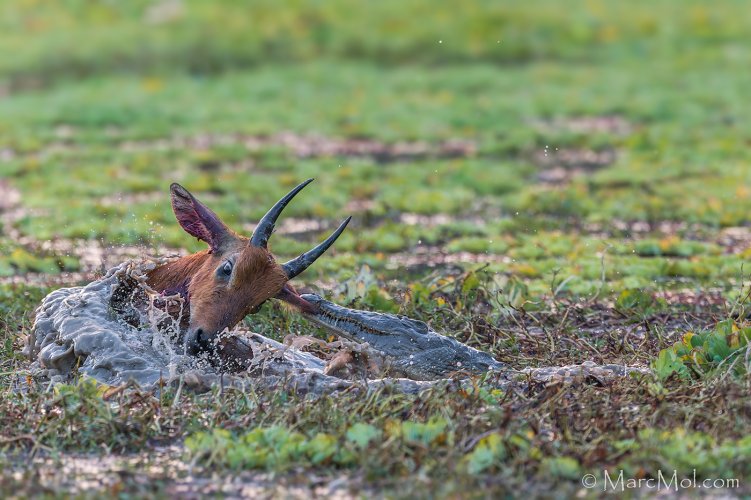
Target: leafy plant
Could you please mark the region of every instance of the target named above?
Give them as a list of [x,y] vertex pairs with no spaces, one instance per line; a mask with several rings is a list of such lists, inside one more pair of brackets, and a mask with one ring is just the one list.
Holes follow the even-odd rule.
[[664,309],[666,305],[664,300],[655,298],[653,294],[646,290],[638,289],[630,289],[622,291],[616,300],[615,305],[616,309],[625,315],[639,319],[649,316]]
[[703,432],[690,432],[683,429],[666,430],[647,428],[639,431],[635,439],[626,439],[615,442],[612,447],[620,454],[626,454],[618,465],[633,475],[642,471],[651,474],[660,469],[665,472],[663,464],[670,464],[670,469],[676,469],[679,474],[691,475],[695,470],[698,478],[727,478],[738,477],[751,471],[749,464],[751,457],[751,437],[736,439],[719,440]]
[[676,373],[680,378],[689,378],[693,376],[702,376],[719,372],[730,372],[737,375],[746,375],[749,371],[749,340],[751,336],[751,326],[742,326],[731,320],[726,320],[717,324],[713,329],[698,333],[688,332],[677,342],[672,346],[661,350],[657,358],[653,363],[653,368],[658,377],[665,379]]
[[479,474],[491,467],[500,463],[506,456],[506,449],[500,435],[494,433],[480,440],[473,450],[473,451],[466,455],[464,459],[467,469],[470,474]]

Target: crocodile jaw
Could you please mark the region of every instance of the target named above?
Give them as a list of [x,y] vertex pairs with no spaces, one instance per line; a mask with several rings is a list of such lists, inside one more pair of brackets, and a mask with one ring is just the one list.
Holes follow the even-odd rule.
[[348,309],[325,300],[314,294],[304,294],[300,297],[315,306],[315,312],[303,312],[305,317],[339,335],[356,342],[372,342],[376,336],[381,342],[388,341],[388,337],[399,337],[429,334],[429,327],[423,322],[400,316]]
[[313,306],[311,310],[303,313],[307,318],[341,336],[357,342],[367,342],[371,347],[385,355],[391,361],[391,368],[407,377],[419,380],[429,380],[444,377],[451,373],[458,371],[477,373],[485,373],[490,370],[499,370],[504,366],[489,354],[465,345],[452,338],[435,333],[423,322],[397,315],[355,310],[342,307],[327,301],[314,294],[306,294],[301,297]]

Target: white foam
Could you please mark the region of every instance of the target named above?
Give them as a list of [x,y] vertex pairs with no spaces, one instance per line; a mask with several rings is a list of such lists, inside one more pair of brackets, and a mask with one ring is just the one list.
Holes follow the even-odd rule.
[[[128,277],[145,286],[144,274],[156,265],[153,261],[137,263],[126,262],[110,270],[104,277],[85,286],[58,289],[45,297],[37,310],[32,333],[24,353],[35,359],[34,366],[38,372],[56,381],[67,379],[76,373],[90,376],[105,384],[116,385],[133,380],[143,386],[150,386],[162,379],[169,380],[191,370],[204,369],[195,358],[181,354],[176,347],[176,325],[170,328],[156,328],[157,324],[169,317],[165,312],[153,307],[154,293],[146,287],[142,288],[150,304],[139,319],[143,327],[133,326],[124,321],[111,306],[110,298]],[[177,296],[169,300],[180,300]]]

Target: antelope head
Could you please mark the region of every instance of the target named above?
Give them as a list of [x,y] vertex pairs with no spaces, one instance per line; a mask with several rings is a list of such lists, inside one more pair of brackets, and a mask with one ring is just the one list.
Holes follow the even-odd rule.
[[350,220],[350,216],[323,242],[294,259],[282,264],[278,263],[268,248],[268,242],[278,218],[291,199],[314,179],[309,179],[296,187],[276,203],[261,219],[250,238],[239,235],[226,226],[215,213],[199,201],[187,190],[178,184],[171,184],[171,204],[178,222],[186,232],[208,244],[209,250],[180,259],[156,269],[148,279],[163,290],[180,286],[190,305],[189,325],[185,335],[186,351],[190,354],[213,351],[218,334],[228,328],[232,328],[247,315],[256,312],[267,299],[276,298],[286,302],[305,312],[313,312],[317,307],[303,299],[288,282],[307,268],[327,250],[341,234]]

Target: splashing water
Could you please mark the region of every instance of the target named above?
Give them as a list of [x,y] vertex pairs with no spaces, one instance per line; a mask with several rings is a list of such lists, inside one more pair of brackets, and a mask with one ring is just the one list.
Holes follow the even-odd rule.
[[[23,353],[32,359],[32,372],[55,383],[68,382],[78,376],[88,376],[106,385],[119,385],[135,381],[141,387],[153,389],[161,381],[166,384],[179,383],[200,391],[221,384],[240,386],[250,384],[259,389],[274,390],[282,385],[303,394],[326,394],[350,388],[355,382],[328,375],[325,361],[310,354],[251,332],[234,331],[225,333],[224,339],[233,339],[232,345],[248,361],[240,367],[242,374],[232,375],[220,373],[215,360],[186,355],[182,336],[187,320],[187,306],[180,296],[163,296],[146,285],[146,274],[166,260],[154,260],[142,262],[126,262],[111,269],[104,277],[85,286],[59,289],[49,294],[36,311],[36,319]],[[402,392],[417,392],[426,387],[426,383],[404,379],[370,379],[364,383],[369,389],[388,385]]]
[[161,379],[169,381],[191,370],[211,371],[211,365],[205,360],[186,355],[182,343],[180,323],[185,305],[180,296],[163,297],[151,290],[145,282],[145,274],[161,262],[153,260],[142,262],[126,262],[110,270],[104,277],[85,286],[59,289],[49,294],[37,310],[34,326],[24,353],[35,359],[32,369],[56,382],[62,382],[77,374],[87,375],[105,384],[116,385],[133,380],[143,386],[152,386]]
[[[226,384],[238,386],[250,385],[271,391],[283,385],[303,394],[323,394],[348,389],[356,385],[372,389],[387,385],[400,392],[417,392],[433,384],[449,380],[456,369],[466,372],[464,362],[458,365],[449,363],[426,379],[353,377],[349,379],[331,376],[325,361],[311,354],[253,333],[236,331],[224,332],[217,345],[220,353],[214,360],[186,355],[182,335],[188,323],[187,305],[179,295],[163,296],[146,285],[146,274],[165,260],[151,260],[138,262],[126,262],[111,269],[104,277],[85,286],[59,289],[49,294],[38,308],[33,329],[23,353],[32,359],[32,372],[56,382],[67,382],[78,376],[87,376],[107,385],[118,385],[134,382],[145,388],[154,388],[160,381],[167,384],[178,382],[198,390],[206,390],[213,385]],[[392,367],[413,367],[419,355],[430,358],[422,365],[434,367],[437,358],[430,349],[414,351],[407,343],[416,335],[439,343],[445,356],[455,362],[467,359],[467,351],[499,366],[498,379],[493,383],[504,386],[513,372],[482,353],[432,331],[423,323],[392,315],[347,309],[314,296],[306,296],[306,300],[315,300],[327,311],[335,311],[342,318],[359,318],[372,329],[385,324],[380,335],[369,335],[377,352],[390,358]],[[569,377],[570,373],[596,375],[602,378],[623,377],[634,371],[647,372],[644,368],[609,365],[598,366],[588,362],[581,365],[537,368],[525,373],[534,378]],[[363,344],[354,351],[371,354],[367,343]],[[332,326],[321,315],[307,318]],[[337,356],[331,362],[342,364],[348,356]],[[239,365],[222,365],[226,359],[240,361]],[[219,370],[235,369],[237,374],[227,375]]]

